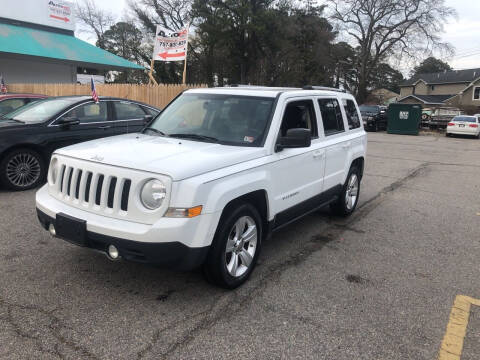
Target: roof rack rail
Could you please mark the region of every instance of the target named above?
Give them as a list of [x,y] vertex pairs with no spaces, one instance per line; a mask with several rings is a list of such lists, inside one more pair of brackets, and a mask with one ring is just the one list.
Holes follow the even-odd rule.
[[348,92],[344,89],[334,88],[333,87],[317,86],[307,85],[302,88],[304,90],[323,90],[334,91],[339,92],[346,93]]

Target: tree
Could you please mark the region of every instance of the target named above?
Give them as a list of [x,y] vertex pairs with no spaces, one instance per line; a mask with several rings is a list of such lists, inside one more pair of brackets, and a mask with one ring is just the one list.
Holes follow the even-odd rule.
[[385,63],[380,63],[372,73],[370,80],[370,82],[372,89],[378,89],[382,88],[387,89],[396,93],[400,93],[400,85],[404,80],[402,73],[392,68],[389,64]]
[[93,0],[83,0],[77,4],[76,12],[76,16],[80,22],[86,26],[89,32],[93,32],[96,36],[97,41],[97,46],[103,49],[104,47],[104,34],[107,29],[114,24],[114,19],[113,15],[101,9],[95,4]]
[[[110,27],[103,35],[103,41],[104,49],[127,60],[139,63],[147,61],[149,60],[145,58],[145,47],[142,43],[143,39],[143,35],[141,31],[135,27],[132,23],[124,22],[119,22]],[[146,80],[146,76],[143,70],[138,71],[130,71],[120,72],[115,78],[115,82],[120,82],[124,83],[131,82],[142,82]]]
[[357,99],[361,104],[368,94],[369,82],[372,72],[377,68],[378,64],[393,55],[397,56],[415,56],[415,54],[429,52],[433,49],[449,50],[451,46],[441,41],[440,35],[443,31],[443,25],[448,19],[456,14],[455,10],[445,5],[445,0],[327,0],[332,9],[332,17],[346,33],[355,41],[359,48],[358,61],[358,80]]
[[428,58],[422,61],[419,65],[414,68],[412,76],[416,76],[420,74],[430,73],[434,73],[448,71],[452,71],[452,70],[451,66],[447,63],[434,57],[428,57]]
[[294,6],[291,1],[255,0],[243,0],[239,1],[227,0],[212,1],[204,0],[195,0],[192,7],[192,17],[196,30],[195,39],[192,43],[194,50],[190,52],[195,55],[207,78],[209,84],[217,83],[221,85],[226,80],[230,83],[288,86],[301,86],[307,84],[332,84],[333,78],[331,69],[333,65],[330,55],[335,34],[329,22],[322,16],[325,7],[314,6],[310,3],[303,7]]

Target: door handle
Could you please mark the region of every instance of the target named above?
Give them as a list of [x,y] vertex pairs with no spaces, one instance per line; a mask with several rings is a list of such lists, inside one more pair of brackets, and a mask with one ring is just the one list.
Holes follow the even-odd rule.
[[99,129],[108,129],[112,127],[110,125],[106,125],[104,126],[100,126]]
[[318,152],[314,152],[313,155],[314,158],[323,158],[325,153],[322,151],[316,151]]
[[349,148],[350,148],[351,144],[349,141],[348,143],[342,144],[342,148],[346,149]]

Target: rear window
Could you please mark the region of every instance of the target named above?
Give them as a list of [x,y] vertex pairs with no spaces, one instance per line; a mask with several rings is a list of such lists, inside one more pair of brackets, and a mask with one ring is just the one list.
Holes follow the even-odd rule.
[[366,112],[370,113],[371,112],[375,113],[380,111],[379,106],[369,106],[364,105],[360,106],[360,112]]
[[455,122],[470,122],[475,123],[477,122],[477,118],[472,116],[457,116],[452,120]]
[[342,99],[344,100],[342,100],[345,111],[346,114],[349,127],[350,130],[355,129],[360,127],[360,117],[357,111],[355,104],[352,100]]

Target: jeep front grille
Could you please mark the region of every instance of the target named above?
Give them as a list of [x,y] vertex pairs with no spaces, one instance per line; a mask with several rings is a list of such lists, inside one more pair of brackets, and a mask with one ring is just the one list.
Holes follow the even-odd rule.
[[[66,205],[88,212],[115,219],[132,221],[144,224],[153,224],[161,218],[169,206],[169,199],[171,187],[171,180],[166,176],[124,167],[118,167],[111,165],[54,154],[52,161],[55,160],[57,170],[56,179],[52,179],[51,168],[49,172],[49,194]],[[140,190],[144,183],[153,178],[161,179],[167,186],[167,197],[161,207],[154,211],[146,209],[141,203],[139,197]]]
[[115,212],[121,211],[128,212],[129,196],[131,184],[131,180],[127,178],[120,178],[111,175],[107,175],[65,165],[61,165],[57,186],[58,194],[66,200],[83,203],[84,206],[92,207],[96,207],[100,209],[111,209]]

